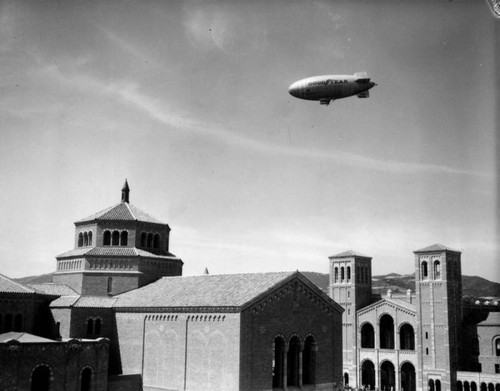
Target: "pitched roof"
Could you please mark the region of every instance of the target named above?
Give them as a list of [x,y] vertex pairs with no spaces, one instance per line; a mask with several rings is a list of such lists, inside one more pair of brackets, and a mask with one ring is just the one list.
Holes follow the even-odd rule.
[[68,286],[64,284],[47,283],[33,284],[25,284],[29,287],[39,293],[43,294],[60,296],[73,295],[78,294],[73,289]]
[[427,252],[433,252],[446,251],[450,251],[459,253],[460,251],[453,249],[441,244],[433,244],[433,245],[423,248],[419,250],[414,251],[414,253]]
[[274,272],[272,273],[259,273],[224,275],[207,275],[187,277],[164,277],[159,280],[141,288],[115,296],[117,300],[115,307],[241,307],[253,299],[295,275],[298,272]]
[[58,298],[50,303],[50,307],[53,308],[63,307],[64,308],[73,306],[74,303],[78,300],[80,296],[75,295],[73,296],[62,296]]
[[93,256],[116,256],[127,257],[135,256],[152,258],[169,259],[179,259],[174,254],[169,253],[162,255],[155,254],[151,252],[141,249],[134,247],[94,247],[90,248],[79,248],[71,250],[65,253],[61,254],[56,257],[57,258],[88,255]]
[[0,274],[0,292],[3,293],[17,293],[32,294],[36,293],[36,291],[27,287],[24,285],[14,281],[4,275]]
[[370,256],[351,250],[347,250],[338,254],[330,256],[329,258],[339,258],[352,257],[356,257],[371,258]]
[[167,225],[163,222],[134,206],[126,202],[121,202],[85,218],[74,222],[77,224],[94,221],[101,221],[105,220],[112,221],[120,220],[125,221],[137,221]]
[[56,342],[53,340],[41,337],[31,334],[23,332],[8,332],[6,333],[0,334],[0,343],[8,342],[14,340],[23,343],[39,343]]

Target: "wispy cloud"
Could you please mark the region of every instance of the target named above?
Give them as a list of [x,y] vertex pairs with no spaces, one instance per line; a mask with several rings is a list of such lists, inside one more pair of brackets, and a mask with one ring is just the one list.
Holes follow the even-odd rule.
[[56,65],[50,64],[43,69],[45,75],[65,85],[95,94],[103,94],[111,96],[143,113],[151,119],[178,131],[193,132],[212,137],[231,145],[251,150],[290,157],[324,160],[347,166],[382,172],[401,174],[454,174],[490,178],[492,174],[466,170],[442,165],[379,159],[342,151],[322,150],[278,145],[249,138],[238,133],[237,129],[230,129],[222,125],[212,123],[195,118],[190,112],[183,111],[164,101],[150,97],[141,91],[138,84],[128,81],[104,81],[92,76],[80,72],[62,73]]

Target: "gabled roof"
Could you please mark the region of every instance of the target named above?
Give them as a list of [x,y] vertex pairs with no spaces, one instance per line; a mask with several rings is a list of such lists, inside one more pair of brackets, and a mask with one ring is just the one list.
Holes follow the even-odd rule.
[[351,250],[347,250],[338,254],[330,256],[329,258],[339,258],[352,257],[356,257],[371,258],[370,256]]
[[414,251],[414,253],[429,252],[430,252],[451,251],[452,252],[460,253],[460,251],[453,249],[441,244],[433,244],[433,245],[423,248],[419,250]]
[[38,293],[34,290],[29,288],[24,285],[14,281],[4,275],[0,274],[0,293],[18,293],[31,294]]
[[84,255],[93,256],[108,256],[131,257],[135,256],[152,258],[167,259],[179,259],[174,255],[170,253],[160,255],[141,249],[134,247],[113,247],[104,247],[80,248],[74,249],[59,255],[55,258],[74,257],[79,257]]
[[391,304],[395,306],[414,313],[416,316],[416,305],[412,304],[407,301],[403,299],[393,298],[384,298],[380,300],[370,304],[358,310],[358,314],[365,313],[375,308],[386,304],[391,305]]
[[279,284],[293,277],[298,272],[273,272],[271,273],[258,273],[223,275],[208,275],[185,277],[164,277],[159,280],[141,288],[115,296],[117,300],[115,307],[242,307],[253,299],[270,290]]
[[126,202],[121,202],[92,215],[80,220],[76,221],[75,224],[97,221],[114,221],[118,220],[123,221],[138,221],[166,225],[166,224],[136,207]]
[[39,343],[56,342],[56,341],[31,334],[23,332],[9,332],[0,334],[0,343],[3,343],[11,341],[17,341],[23,343]]
[[30,288],[41,294],[44,294],[58,296],[75,295],[78,293],[68,286],[64,284],[49,283],[31,284],[25,284]]

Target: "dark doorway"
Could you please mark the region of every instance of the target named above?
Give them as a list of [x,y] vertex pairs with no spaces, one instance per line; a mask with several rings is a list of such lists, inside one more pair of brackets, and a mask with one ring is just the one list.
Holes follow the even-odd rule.
[[416,391],[416,381],[415,370],[414,366],[410,363],[406,362],[408,363],[404,363],[401,367],[401,391]]
[[284,378],[284,373],[285,351],[285,340],[281,337],[276,337],[274,340],[274,350],[273,373],[273,388],[283,388],[284,386],[283,382]]
[[362,363],[361,375],[361,379],[362,385],[367,387],[370,389],[374,389],[375,387],[375,369],[374,365],[371,361],[367,360]]
[[380,378],[381,390],[384,391],[388,391],[395,390],[395,373],[394,366],[391,362],[387,361],[383,362],[380,368],[380,372],[381,380]]

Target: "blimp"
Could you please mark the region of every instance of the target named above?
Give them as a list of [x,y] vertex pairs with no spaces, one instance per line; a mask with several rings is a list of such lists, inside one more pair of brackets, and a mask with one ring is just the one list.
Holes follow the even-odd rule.
[[326,75],[309,77],[295,82],[291,84],[288,91],[293,96],[301,99],[318,101],[323,105],[329,105],[332,101],[356,95],[359,98],[368,98],[370,89],[377,85],[367,76],[366,72],[358,72],[351,75]]

